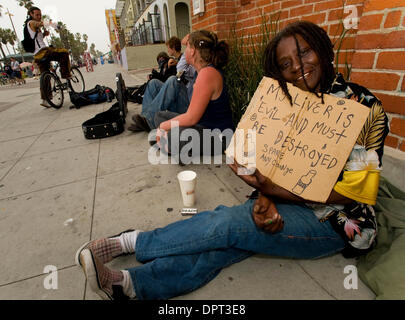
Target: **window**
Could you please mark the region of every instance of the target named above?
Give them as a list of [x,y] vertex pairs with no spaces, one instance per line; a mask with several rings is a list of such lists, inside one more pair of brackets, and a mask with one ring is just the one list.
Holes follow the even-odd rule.
[[204,0],[193,0],[193,14],[195,15],[201,13],[203,13],[205,11],[204,4]]

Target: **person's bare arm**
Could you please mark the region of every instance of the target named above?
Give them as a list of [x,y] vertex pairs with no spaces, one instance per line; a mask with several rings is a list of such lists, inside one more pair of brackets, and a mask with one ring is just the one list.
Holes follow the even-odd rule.
[[178,121],[180,127],[190,127],[198,123],[202,117],[210,101],[217,99],[222,90],[223,85],[221,75],[214,68],[203,68],[200,72],[198,77],[194,85],[194,89],[190,105],[186,113],[180,115],[170,120],[164,122],[160,124],[160,129],[167,131],[171,129],[171,121]]

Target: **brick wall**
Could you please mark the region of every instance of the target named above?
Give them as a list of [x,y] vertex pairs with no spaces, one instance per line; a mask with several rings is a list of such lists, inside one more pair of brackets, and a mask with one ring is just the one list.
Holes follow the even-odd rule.
[[383,1],[375,0],[370,1],[365,1],[362,17],[360,21],[355,43],[355,51],[352,62],[352,68],[351,80],[360,83],[368,88],[377,96],[382,100],[384,108],[389,116],[390,122],[390,133],[386,140],[385,145],[405,152],[405,31],[405,0],[387,0]]
[[262,15],[279,21],[279,27],[283,28],[288,23],[298,20],[308,20],[318,24],[326,30],[337,48],[343,28],[343,19],[347,20],[356,14],[359,19],[357,25],[352,23],[354,27],[349,30],[341,44],[338,58],[339,64],[339,70],[346,74],[351,67],[351,80],[367,87],[381,100],[390,120],[390,133],[386,140],[386,146],[401,150],[405,155],[405,0],[257,0],[205,0],[205,13],[198,15],[192,16],[192,30],[205,29],[215,31],[221,39],[229,38],[229,32],[234,25],[236,32],[241,37],[260,33],[260,26],[262,22]]

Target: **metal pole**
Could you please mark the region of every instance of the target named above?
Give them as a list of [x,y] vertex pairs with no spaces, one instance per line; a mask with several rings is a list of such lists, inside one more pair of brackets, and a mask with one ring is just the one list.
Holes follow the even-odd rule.
[[12,15],[9,11],[8,7],[7,9],[7,13],[10,19],[10,21],[12,25],[13,29],[17,39],[18,47],[20,49],[21,59],[22,57],[22,62],[25,62],[24,57],[21,51],[22,51],[21,48],[19,39],[17,34],[11,17]]

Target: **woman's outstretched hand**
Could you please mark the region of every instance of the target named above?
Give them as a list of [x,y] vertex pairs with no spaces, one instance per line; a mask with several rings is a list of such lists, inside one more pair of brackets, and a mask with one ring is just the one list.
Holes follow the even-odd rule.
[[160,141],[162,138],[167,139],[167,133],[166,131],[159,128],[157,128],[156,135],[156,140],[159,146],[160,146]]
[[275,205],[273,200],[259,193],[259,198],[255,202],[253,209],[252,216],[254,221],[258,228],[259,228],[266,232],[270,233],[274,233],[278,232],[282,230],[284,226],[284,222]]
[[167,153],[168,151],[168,135],[167,131],[158,128],[156,134],[156,141],[159,148],[165,150]]

